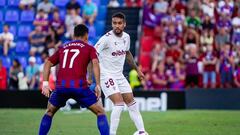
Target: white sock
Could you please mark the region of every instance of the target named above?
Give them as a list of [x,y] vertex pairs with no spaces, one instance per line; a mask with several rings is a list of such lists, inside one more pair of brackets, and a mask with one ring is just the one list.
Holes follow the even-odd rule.
[[117,130],[119,123],[122,110],[123,112],[124,106],[125,105],[116,105],[112,107],[114,108],[113,109],[111,113],[110,122],[110,135],[116,135]]
[[141,115],[138,109],[136,101],[134,101],[128,105],[129,113],[130,117],[135,124],[136,127],[138,131],[145,131],[143,120]]

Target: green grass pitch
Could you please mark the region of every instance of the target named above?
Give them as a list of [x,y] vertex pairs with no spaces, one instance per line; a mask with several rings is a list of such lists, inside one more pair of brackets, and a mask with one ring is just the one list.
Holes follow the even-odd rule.
[[[176,111],[158,112],[142,112],[146,128],[149,134],[150,135],[240,135],[240,111],[212,111],[202,110],[204,111],[196,110],[174,110]],[[0,135],[38,135],[38,129],[41,118],[45,110],[35,109],[0,109]],[[74,110],[69,113],[59,112],[55,115],[50,133],[49,135],[98,135],[96,123],[96,118],[91,112],[76,113],[75,114],[76,110]],[[132,121],[131,121],[127,112],[124,112],[122,115],[118,131],[118,135],[132,135],[136,130],[134,125]],[[108,111],[107,115],[109,120],[110,113]]]

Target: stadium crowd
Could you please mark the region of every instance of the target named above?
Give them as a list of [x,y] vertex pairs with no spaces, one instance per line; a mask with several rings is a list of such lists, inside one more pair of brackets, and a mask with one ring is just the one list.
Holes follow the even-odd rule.
[[130,79],[132,86],[136,88],[141,87],[145,89],[151,89],[160,90],[165,89],[182,90],[185,88],[199,87],[206,88],[225,88],[240,87],[240,5],[240,0],[169,0],[148,0],[144,3],[143,10],[143,34],[141,38],[141,42],[139,60],[142,70],[145,72],[146,80],[142,82],[143,86],[140,83],[137,79],[135,71],[130,72]]
[[[18,90],[37,89],[41,88],[42,82],[42,78],[43,62],[56,51],[57,47],[64,42],[71,40],[73,36],[73,28],[78,24],[86,24],[89,29],[89,40],[90,44],[95,44],[97,36],[103,36],[101,35],[97,35],[97,29],[95,25],[98,13],[98,9],[101,5],[100,0],[50,0],[14,0],[6,1],[4,0],[0,2],[1,9],[0,16],[1,20],[5,21],[0,35],[0,48],[2,52],[0,62],[0,90]],[[142,2],[140,0],[134,1],[128,0],[119,2],[117,1],[111,0],[103,7],[118,7],[122,6],[131,7],[141,6]],[[17,35],[16,29],[11,27],[14,21],[16,22],[20,21],[27,22],[28,27],[23,27],[23,31],[20,31],[20,27]],[[14,56],[8,52],[13,49],[17,51],[24,49],[29,50],[23,57],[27,56],[27,60],[23,61],[14,51]],[[51,89],[54,89],[56,76],[55,73],[57,68],[53,68],[50,77],[50,83]],[[27,40],[27,45],[21,42],[20,48],[17,43],[19,39]],[[17,18],[20,12],[21,16],[19,20]],[[14,39],[18,34],[20,38],[16,39]],[[33,25],[33,29],[31,32],[31,25]],[[33,16],[33,20],[29,19]],[[22,36],[26,34],[26,38]]]

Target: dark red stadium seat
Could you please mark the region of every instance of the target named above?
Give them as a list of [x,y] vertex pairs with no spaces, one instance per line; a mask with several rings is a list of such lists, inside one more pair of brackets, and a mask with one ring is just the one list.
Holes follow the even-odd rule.
[[150,54],[145,54],[141,53],[140,55],[139,62],[142,67],[142,71],[145,72],[146,72],[150,71],[151,65],[151,58]]
[[141,40],[141,51],[146,52],[151,52],[153,48],[153,41],[154,43],[153,37],[147,36],[143,36]]
[[144,36],[153,36],[154,35],[153,32],[154,34],[154,29],[150,28],[146,26],[143,26],[143,30]]

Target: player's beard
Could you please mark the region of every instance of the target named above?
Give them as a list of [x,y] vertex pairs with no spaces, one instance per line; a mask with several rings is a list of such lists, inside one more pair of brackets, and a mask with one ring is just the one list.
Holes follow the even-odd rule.
[[120,36],[121,36],[123,31],[119,29],[115,29],[114,32],[115,35]]

